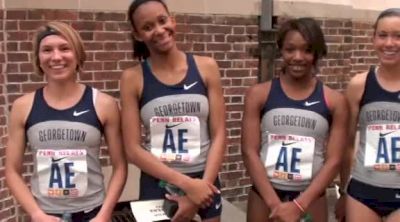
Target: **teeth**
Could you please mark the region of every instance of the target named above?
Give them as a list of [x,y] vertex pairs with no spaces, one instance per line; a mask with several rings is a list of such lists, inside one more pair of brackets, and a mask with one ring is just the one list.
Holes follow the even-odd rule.
[[397,52],[387,51],[382,52],[386,55],[395,55],[396,53]]
[[293,70],[297,71],[295,70],[299,71],[297,70],[303,70],[304,68],[304,66],[291,66]]
[[53,65],[55,66],[50,66],[50,68],[55,69],[61,69],[65,67],[64,65]]

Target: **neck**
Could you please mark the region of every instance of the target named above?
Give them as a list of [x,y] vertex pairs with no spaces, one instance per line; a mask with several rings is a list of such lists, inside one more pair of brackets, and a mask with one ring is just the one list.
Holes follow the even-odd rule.
[[315,80],[314,76],[310,75],[305,76],[302,78],[294,78],[286,74],[282,74],[284,75],[280,75],[281,80],[287,85],[296,90],[308,89],[315,84]]
[[379,66],[378,71],[379,74],[382,78],[390,80],[400,80],[400,63],[399,65],[387,66]]
[[171,70],[175,69],[180,65],[182,61],[186,61],[184,53],[176,48],[175,48],[164,54],[154,53],[149,57],[149,60],[153,69]]
[[54,81],[49,81],[45,88],[46,93],[47,97],[51,97],[58,100],[63,100],[63,99],[72,97],[74,93],[80,93],[80,90],[79,90],[81,86],[82,85],[75,81],[62,82]]

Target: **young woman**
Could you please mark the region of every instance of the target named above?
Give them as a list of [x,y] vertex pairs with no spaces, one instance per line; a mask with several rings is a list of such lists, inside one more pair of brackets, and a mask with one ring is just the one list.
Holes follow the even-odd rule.
[[[76,31],[66,24],[58,22],[51,22],[46,25],[40,27],[34,41],[33,61],[38,74],[44,75],[47,81],[46,85],[32,93],[27,94],[19,98],[14,102],[10,117],[8,145],[6,151],[6,181],[11,192],[34,222],[60,221],[63,216],[68,217],[77,222],[88,221],[110,221],[113,209],[119,197],[126,180],[126,162],[123,156],[119,111],[115,99],[93,88],[77,82],[77,74],[81,69],[85,60],[85,53],[81,39]],[[107,192],[105,191],[99,156],[103,133],[106,140],[111,161],[113,168],[113,172]],[[29,189],[22,176],[24,152],[28,142],[33,155],[34,169]]]
[[[176,23],[174,19],[170,14],[164,2],[160,0],[135,0],[129,8],[128,15],[133,29],[134,45],[134,56],[142,60],[141,64],[124,71],[121,80],[122,124],[124,142],[128,159],[139,167],[142,171],[140,182],[140,200],[157,199],[165,198],[165,189],[159,187],[159,180],[165,181],[178,187],[187,194],[181,197],[168,196],[168,198],[178,202],[179,208],[171,221],[190,221],[197,212],[204,221],[219,221],[221,210],[221,198],[218,191],[219,183],[217,178],[225,150],[225,109],[218,67],[215,61],[208,57],[196,56],[182,52],[178,49],[175,41]],[[145,140],[142,148],[141,135],[141,122],[144,127]]]
[[283,61],[282,72],[279,77],[267,82],[258,84],[250,88],[246,95],[242,131],[242,149],[244,161],[254,184],[249,194],[247,217],[250,222],[264,221],[298,221],[305,213],[310,213],[314,222],[321,222],[327,221],[327,208],[325,194],[326,187],[332,182],[338,171],[346,134],[345,125],[347,118],[347,112],[345,99],[341,94],[323,85],[321,81],[316,78],[318,60],[326,54],[326,46],[323,34],[317,22],[310,18],[300,18],[287,21],[280,27],[277,43],[281,53]]
[[347,189],[348,194],[346,199],[346,221],[353,222],[359,221],[370,222],[381,222],[385,216],[387,222],[400,221],[400,150],[399,146],[400,134],[400,105],[399,101],[400,81],[400,8],[392,8],[384,11],[379,15],[374,25],[373,46],[379,59],[379,66],[373,66],[366,72],[354,76],[349,83],[346,94],[350,107],[350,128],[348,151],[346,155],[346,163],[342,173],[342,191],[347,183],[353,159],[355,135],[358,127],[360,134],[355,163]]

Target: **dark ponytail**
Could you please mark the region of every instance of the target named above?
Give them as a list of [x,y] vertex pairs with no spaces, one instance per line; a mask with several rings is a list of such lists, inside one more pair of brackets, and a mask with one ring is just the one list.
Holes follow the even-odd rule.
[[[136,58],[141,61],[145,59],[150,56],[150,54],[149,50],[145,44],[141,41],[136,40],[133,35],[131,35],[133,47],[133,58]],[[164,1],[160,0],[134,0],[129,7],[128,12],[128,19],[133,29],[133,31],[137,32],[134,21],[133,16],[134,13],[139,6],[145,3],[153,1],[162,4],[166,11],[169,13],[169,11]]]

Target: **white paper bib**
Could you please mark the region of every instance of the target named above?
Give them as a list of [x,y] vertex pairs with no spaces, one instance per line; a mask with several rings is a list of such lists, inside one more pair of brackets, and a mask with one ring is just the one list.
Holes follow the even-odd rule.
[[150,122],[151,146],[151,153],[162,161],[169,162],[182,162],[189,163],[200,155],[201,140],[200,135],[200,123],[198,117],[194,116],[156,117],[151,118]]
[[400,124],[378,124],[376,125],[368,125],[366,129],[366,142],[364,164],[365,167],[376,171],[400,171]]
[[315,146],[315,139],[311,137],[292,135],[270,134],[268,136],[268,147],[267,156],[265,159],[265,166],[267,170],[268,177],[283,180],[297,181],[310,180],[312,177],[312,168]]
[[55,198],[73,198],[83,196],[86,192],[88,184],[88,173],[86,157],[87,153],[86,149],[64,149],[60,150],[46,149],[41,149],[36,152],[37,170],[40,193],[44,196]]

